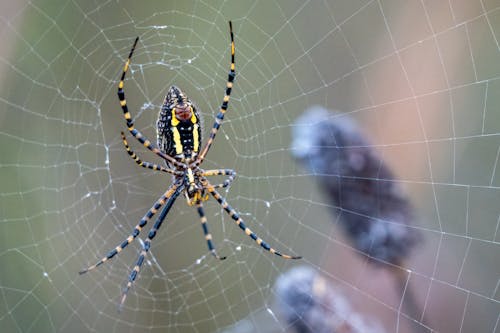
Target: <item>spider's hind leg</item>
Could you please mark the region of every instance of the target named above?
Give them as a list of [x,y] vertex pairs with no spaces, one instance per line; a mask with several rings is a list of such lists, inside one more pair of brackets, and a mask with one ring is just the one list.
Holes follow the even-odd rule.
[[122,74],[119,82],[118,87],[117,93],[120,105],[121,106],[128,130],[134,138],[135,138],[148,149],[166,161],[170,163],[175,166],[180,166],[181,164],[172,157],[164,153],[142,134],[139,130],[135,128],[134,122],[128,108],[127,101],[125,96],[124,85],[124,81],[127,73],[129,69],[131,63],[131,59],[138,42],[139,38],[138,36],[135,40],[128,57],[123,68]]
[[173,174],[174,175],[178,175],[179,173],[178,171],[153,163],[145,161],[142,161],[138,156],[130,147],[123,131],[121,132],[122,142],[129,156],[133,159],[135,163],[142,167],[150,169],[156,171],[161,171],[167,173]]
[[235,70],[235,48],[234,39],[231,20],[229,22],[230,38],[231,60],[230,69],[227,80],[226,85],[226,89],[220,109],[217,115],[211,131],[207,141],[204,147],[198,157],[196,162],[198,166],[202,163],[206,156],[224,119],[224,116],[227,110],[229,101],[233,86],[233,83],[236,75]]

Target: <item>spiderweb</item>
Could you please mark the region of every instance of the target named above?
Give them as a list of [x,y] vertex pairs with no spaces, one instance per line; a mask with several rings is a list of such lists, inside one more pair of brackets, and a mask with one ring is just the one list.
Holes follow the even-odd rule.
[[[3,332],[85,331],[96,332],[275,332],[288,330],[273,308],[275,278],[295,264],[264,252],[235,226],[213,199],[204,205],[218,252],[229,259],[219,263],[208,254],[196,211],[179,198],[153,243],[152,250],[120,314],[116,311],[120,293],[141,248],[139,240],[100,268],[80,277],[77,271],[95,262],[127,237],[138,220],[169,185],[171,177],[137,167],[124,151],[119,133],[126,128],[116,95],[118,77],[135,36],[141,36],[125,87],[127,101],[139,129],[154,141],[156,116],[167,88],[173,84],[181,87],[203,112],[206,137],[223,96],[230,56],[227,20],[232,19],[235,33],[237,76],[227,116],[203,167],[235,169],[239,176],[224,195],[257,234],[281,251],[304,256],[302,263],[314,268],[339,287],[358,313],[378,321],[387,332],[408,332],[410,325],[442,332],[495,332],[499,330],[500,296],[500,170],[500,4],[497,0],[403,1],[277,1],[192,1],[135,3],[131,1],[5,2],[0,5],[0,115],[1,119],[0,324]],[[401,311],[402,294],[396,293],[385,270],[372,267],[366,257],[357,253],[330,213],[331,205],[318,190],[313,174],[293,161],[290,150],[292,122],[308,107],[317,104],[349,114],[363,128],[411,198],[418,216],[415,226],[425,239],[402,269],[415,289],[422,316],[414,318]],[[132,147],[145,161],[160,161],[129,137]]]

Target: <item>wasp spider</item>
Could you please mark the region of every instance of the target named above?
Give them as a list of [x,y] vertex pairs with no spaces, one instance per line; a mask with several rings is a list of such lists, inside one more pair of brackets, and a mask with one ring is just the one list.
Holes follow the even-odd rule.
[[[173,175],[173,181],[170,186],[153,205],[134,228],[131,234],[120,244],[113,249],[103,258],[95,264],[81,271],[82,274],[94,269],[115,256],[136,238],[152,217],[163,207],[162,211],[150,230],[144,243],[138,259],[129,276],[128,282],[123,292],[119,307],[123,305],[129,290],[136,279],[152,242],[176,199],[179,195],[184,194],[189,206],[195,206],[199,215],[203,231],[209,250],[214,257],[222,261],[225,257],[218,255],[212,241],[202,203],[207,200],[210,195],[215,199],[234,221],[239,228],[265,250],[286,259],[299,259],[299,256],[292,256],[279,252],[270,246],[247,227],[240,216],[219,193],[216,189],[228,187],[236,175],[235,170],[227,169],[204,170],[200,168],[211,146],[224,118],[232,89],[235,76],[235,51],[232,25],[229,21],[231,44],[231,63],[227,81],[225,94],[220,110],[217,115],[206,144],[201,149],[201,136],[200,115],[198,110],[191,100],[176,86],[170,87],[164,100],[157,122],[157,146],[149,140],[135,127],[131,114],[128,109],[124,91],[124,80],[130,64],[133,53],[140,37],[136,38],[124,67],[118,87],[118,96],[128,130],[133,137],[166,162],[165,166],[143,161],[131,150],[123,132],[121,133],[124,146],[131,158],[140,166]],[[207,177],[219,175],[227,176],[226,180],[222,183],[214,185],[209,182]]]

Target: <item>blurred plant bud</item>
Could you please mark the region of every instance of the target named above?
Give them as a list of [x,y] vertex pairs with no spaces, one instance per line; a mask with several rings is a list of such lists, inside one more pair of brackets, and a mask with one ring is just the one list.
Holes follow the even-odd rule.
[[345,298],[331,285],[330,281],[308,266],[297,266],[280,276],[275,283],[276,298],[276,308],[280,316],[295,333],[374,333],[383,332],[379,324],[369,323],[359,314],[353,311]]
[[294,123],[292,135],[293,140],[291,150],[293,157],[306,167],[317,180],[333,209],[341,214],[340,222],[357,250],[368,256],[376,262],[387,262],[398,265],[403,262],[420,239],[420,234],[417,229],[411,226],[414,219],[414,213],[411,205],[400,184],[373,146],[364,136],[354,121],[342,114],[331,112],[320,106],[313,106],[304,112]]

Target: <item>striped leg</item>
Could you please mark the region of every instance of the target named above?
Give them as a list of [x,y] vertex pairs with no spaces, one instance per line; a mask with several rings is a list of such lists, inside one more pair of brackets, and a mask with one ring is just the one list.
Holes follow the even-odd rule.
[[134,151],[131,150],[126,139],[125,135],[122,131],[121,133],[122,141],[128,154],[135,162],[137,164],[142,167],[157,171],[160,171],[168,173],[175,175],[182,175],[182,172],[163,167],[163,166],[145,161],[143,161],[136,155]]
[[224,175],[229,176],[223,183],[215,185],[212,186],[215,188],[223,188],[227,187],[233,182],[236,175],[235,171],[231,169],[215,169],[213,170],[206,170],[201,173],[201,176],[205,177],[208,176],[215,176]]
[[135,40],[123,69],[122,75],[118,87],[118,92],[117,92],[121,107],[123,111],[124,117],[126,121],[129,132],[142,144],[148,149],[157,155],[171,163],[175,166],[179,166],[182,164],[176,160],[172,157],[162,152],[159,148],[154,146],[140,131],[134,128],[134,123],[130,114],[125,97],[124,89],[124,80],[130,64],[132,56],[139,39],[139,36]]
[[160,215],[155,222],[155,223],[149,232],[147,238],[144,242],[143,248],[134,267],[129,275],[129,279],[125,288],[122,294],[121,300],[119,304],[119,311],[120,311],[124,303],[128,293],[139,273],[142,265],[151,245],[151,242],[156,235],[171,208],[179,194],[181,193],[184,188],[182,185],[174,190],[173,194],[169,197]]
[[103,258],[95,264],[87,268],[80,271],[79,274],[83,274],[94,269],[107,261],[112,258],[119,253],[137,237],[142,229],[158,210],[160,208],[164,205],[166,201],[174,195],[178,190],[178,186],[174,184],[160,197],[134,228],[133,232],[119,245],[112,250]]
[[201,200],[198,200],[197,204],[197,210],[199,215],[205,238],[206,239],[209,250],[214,257],[220,260],[223,260],[227,258],[225,257],[220,257],[217,253],[215,248],[212,242],[212,236],[208,229],[207,219],[204,212],[203,206]]
[[222,207],[242,230],[259,245],[266,250],[285,259],[301,259],[301,256],[292,256],[278,252],[278,251],[271,247],[254,233],[247,227],[244,222],[236,211],[227,203],[226,199],[221,196],[213,187],[212,185],[208,184],[207,188],[209,192],[217,201]]
[[205,146],[196,161],[197,165],[201,164],[211,146],[221,124],[224,118],[225,113],[227,109],[230,96],[232,89],[235,76],[235,50],[233,33],[231,20],[229,23],[231,43],[231,62],[230,69],[226,85],[226,90],[220,110],[217,115],[209,137]]

